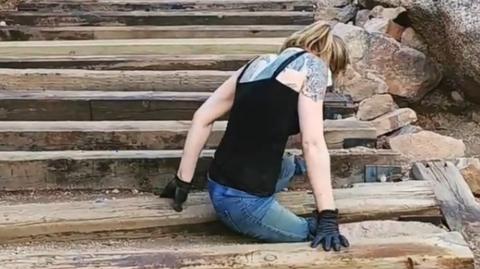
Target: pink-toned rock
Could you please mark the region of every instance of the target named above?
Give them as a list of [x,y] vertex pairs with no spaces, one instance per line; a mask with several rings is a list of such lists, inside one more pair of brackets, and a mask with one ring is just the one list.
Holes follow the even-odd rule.
[[401,38],[401,42],[402,44],[407,46],[418,50],[424,53],[428,52],[428,48],[426,44],[421,38],[415,31],[413,28],[409,27],[403,31]]
[[379,136],[392,132],[412,123],[416,121],[417,117],[416,112],[409,108],[401,108],[383,115],[371,121],[377,130],[377,136]]
[[402,97],[409,101],[414,102],[418,101],[427,93],[438,85],[442,77],[442,73],[438,70],[436,66],[424,53],[400,44],[394,39],[378,33],[372,33],[370,36],[370,45],[364,58],[356,66],[356,70],[374,70],[383,76],[384,80],[388,86],[390,94]]
[[364,24],[365,31],[366,30],[371,33],[376,32],[386,34],[390,19],[380,18],[373,18],[369,20]]
[[359,102],[374,95],[379,94],[388,93],[388,87],[384,81],[380,78],[373,74],[369,73],[362,75],[356,71],[350,66],[347,70],[345,74],[342,78],[338,80],[337,89],[341,93],[350,95],[354,102]]
[[390,138],[389,143],[392,150],[399,152],[408,157],[413,161],[448,159],[460,157],[464,156],[466,148],[462,140],[459,140],[451,137],[445,136],[429,131],[421,131],[417,133],[401,135]]
[[357,26],[341,23],[337,23],[333,28],[333,33],[340,37],[346,44],[350,54],[350,58],[353,64],[357,62],[364,57],[368,49],[369,45],[369,34],[362,28]]
[[371,11],[367,9],[363,9],[358,11],[356,16],[355,23],[356,26],[363,27],[368,20],[369,20],[369,16]]
[[397,106],[393,99],[391,95],[387,94],[383,94],[381,95],[375,95],[360,102],[357,114],[357,118],[364,121],[367,120],[371,120],[376,118],[387,113],[396,110]]

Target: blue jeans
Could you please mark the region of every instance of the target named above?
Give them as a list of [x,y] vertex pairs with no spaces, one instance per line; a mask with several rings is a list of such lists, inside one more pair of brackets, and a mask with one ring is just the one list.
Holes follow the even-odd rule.
[[[213,179],[209,179],[208,186],[210,197],[218,217],[224,224],[234,231],[241,234],[267,242],[299,242],[311,240],[313,236],[316,224],[313,219],[299,217],[278,203],[274,196],[266,197],[260,197],[229,187],[216,183]],[[283,158],[281,172],[277,183],[276,192],[279,192],[288,186],[294,176],[306,172],[304,162],[300,162],[292,155],[287,153]]]

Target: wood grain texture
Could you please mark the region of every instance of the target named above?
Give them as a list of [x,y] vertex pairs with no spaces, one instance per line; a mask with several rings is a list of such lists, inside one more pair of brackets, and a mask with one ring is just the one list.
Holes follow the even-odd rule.
[[169,0],[143,0],[139,1],[123,0],[102,0],[98,1],[84,0],[71,0],[67,1],[51,0],[24,0],[18,4],[18,10],[25,11],[38,11],[42,12],[59,11],[70,11],[74,10],[81,11],[134,11],[138,10],[143,11],[213,11],[211,10],[223,11],[313,11],[313,1],[309,0],[206,0],[208,1],[188,0],[175,1]]
[[286,37],[294,32],[303,28],[303,25],[220,25],[181,25],[179,26],[90,26],[66,27],[40,27],[16,26],[2,27],[0,30],[0,40],[5,41],[23,41],[46,40],[88,40],[111,39],[136,39],[159,38],[245,38]]
[[[187,133],[191,125],[191,121],[70,121],[36,122],[26,121],[10,122],[0,122],[0,151],[31,150],[35,151],[54,150],[148,150],[179,149],[183,148]],[[327,144],[330,149],[342,148],[345,139],[376,139],[376,130],[367,122],[351,121],[325,120],[325,137]],[[214,125],[209,139],[205,148],[215,148],[223,136],[227,121],[218,121]],[[298,137],[291,137],[288,147],[294,147],[301,148]]]
[[155,70],[160,71],[183,70],[205,70],[228,71],[237,70],[257,54],[201,54],[199,55],[189,54],[183,55],[136,55],[132,56],[126,55],[110,55],[98,56],[94,55],[88,56],[23,56],[19,55],[10,57],[0,56],[0,67],[5,68],[37,68],[66,69],[109,70]]
[[175,11],[106,11],[84,12],[38,12],[8,11],[6,12],[0,12],[0,17],[9,25],[40,26],[56,27],[69,26],[123,26],[146,25],[166,26],[179,25],[257,25],[307,25],[314,22],[313,12],[291,11],[260,11],[256,12],[242,11]]
[[[150,191],[156,187],[163,186],[177,170],[182,150],[136,151],[46,151],[40,152],[20,151],[0,152],[0,190],[26,190],[67,189],[130,189],[135,188],[141,190]],[[346,150],[331,150],[332,179],[334,187],[346,187],[356,183],[364,182],[364,169],[366,164],[408,164],[408,161],[398,154],[388,150],[379,150],[359,148],[353,148]],[[197,188],[204,188],[206,172],[214,152],[213,150],[204,150],[201,155],[195,175],[195,183]],[[302,177],[297,180],[295,185],[304,188],[309,185],[306,179]],[[300,154],[301,150],[292,150],[296,154]]]
[[303,268],[348,269],[352,268],[365,269],[381,268],[386,269],[409,269],[413,268],[424,269],[434,268],[439,269],[473,269],[473,260],[471,252],[465,245],[464,241],[457,232],[429,234],[414,236],[404,236],[387,238],[353,239],[352,246],[349,250],[332,254],[310,248],[307,243],[271,244],[235,244],[211,245],[193,244],[189,246],[176,248],[167,246],[145,248],[125,247],[119,247],[115,250],[95,249],[85,250],[80,252],[71,250],[43,251],[37,250],[12,256],[4,255],[0,256],[0,260],[6,269],[14,269],[17,264],[21,264],[22,268],[41,269],[66,268],[107,268],[111,269],[130,268],[246,268]]
[[[57,91],[44,90],[46,91],[0,91],[0,120],[11,121],[38,121],[93,120],[97,121],[106,120],[191,120],[195,112],[212,93],[206,92],[182,92],[160,91]],[[325,98],[324,118],[333,119],[336,114],[346,117],[354,113],[355,108],[353,104],[341,96],[330,93]],[[221,119],[227,119],[226,115]]]
[[[216,221],[216,216],[207,193],[192,193],[184,207],[184,211],[178,213],[171,209],[171,200],[148,196],[110,200],[94,200],[67,202],[39,203],[32,203],[8,205],[0,207],[0,241],[6,241],[38,235],[70,233],[85,234],[86,238],[94,236],[94,232],[119,231],[129,231],[161,228],[167,233],[169,227],[185,226],[188,231],[188,227]],[[396,219],[402,216],[425,214],[430,215],[434,214],[439,215],[439,209],[429,182],[419,181],[395,183],[375,183],[357,188],[339,189],[333,190],[337,206],[341,213],[340,218],[342,222],[351,222],[365,220]],[[303,191],[283,192],[277,195],[278,200],[295,214],[304,215],[310,214],[315,207],[313,195]]]
[[477,259],[477,265],[480,265],[480,203],[476,200],[458,168],[451,162],[438,161],[436,162],[416,163],[413,167],[413,174],[417,179],[426,180],[433,183],[435,194],[441,206],[442,212],[449,227],[454,231],[461,232],[472,248]]
[[24,41],[0,42],[0,57],[55,56],[93,56],[113,55],[117,56],[134,55],[167,55],[218,54],[256,54],[276,52],[279,48],[284,40],[284,38],[187,38],[179,39],[126,39],[104,40],[83,40],[61,41]]

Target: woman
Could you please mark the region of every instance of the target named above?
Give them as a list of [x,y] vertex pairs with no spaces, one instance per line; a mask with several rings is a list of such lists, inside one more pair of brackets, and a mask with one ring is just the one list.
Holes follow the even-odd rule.
[[[217,149],[209,171],[208,186],[210,197],[219,219],[236,232],[268,242],[298,242],[312,240],[312,247],[322,246],[327,251],[333,249],[337,251],[349,245],[348,240],[339,232],[337,220],[338,212],[335,206],[332,192],[329,155],[323,134],[323,102],[330,72],[335,76],[344,71],[348,62],[347,50],[341,39],[333,35],[330,25],[323,22],[317,22],[290,36],[285,42],[278,55],[262,55],[252,60],[223,83],[195,113],[185,144],[184,151],[178,172],[160,196],[174,199],[176,211],[181,211],[188,194],[199,155],[209,136],[214,121],[229,111],[229,122],[223,138]],[[304,173],[306,169],[312,187],[317,208],[313,217],[307,219],[296,216],[276,201],[274,194],[286,187],[295,174]],[[301,132],[304,162],[299,157],[283,153],[289,136]]]

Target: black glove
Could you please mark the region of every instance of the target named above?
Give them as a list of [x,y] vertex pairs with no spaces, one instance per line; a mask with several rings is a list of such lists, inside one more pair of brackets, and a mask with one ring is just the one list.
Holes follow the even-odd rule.
[[341,247],[349,247],[349,242],[344,236],[340,234],[337,220],[338,216],[338,209],[334,210],[324,210],[320,212],[314,210],[314,216],[317,221],[317,225],[316,234],[311,244],[311,248],[317,248],[321,243],[324,250],[329,252],[332,248],[336,251],[340,251]]
[[183,209],[182,204],[186,201],[191,188],[191,183],[189,183],[182,181],[176,174],[175,176],[166,186],[160,195],[161,198],[170,198],[174,200],[173,209],[178,212],[181,212]]

